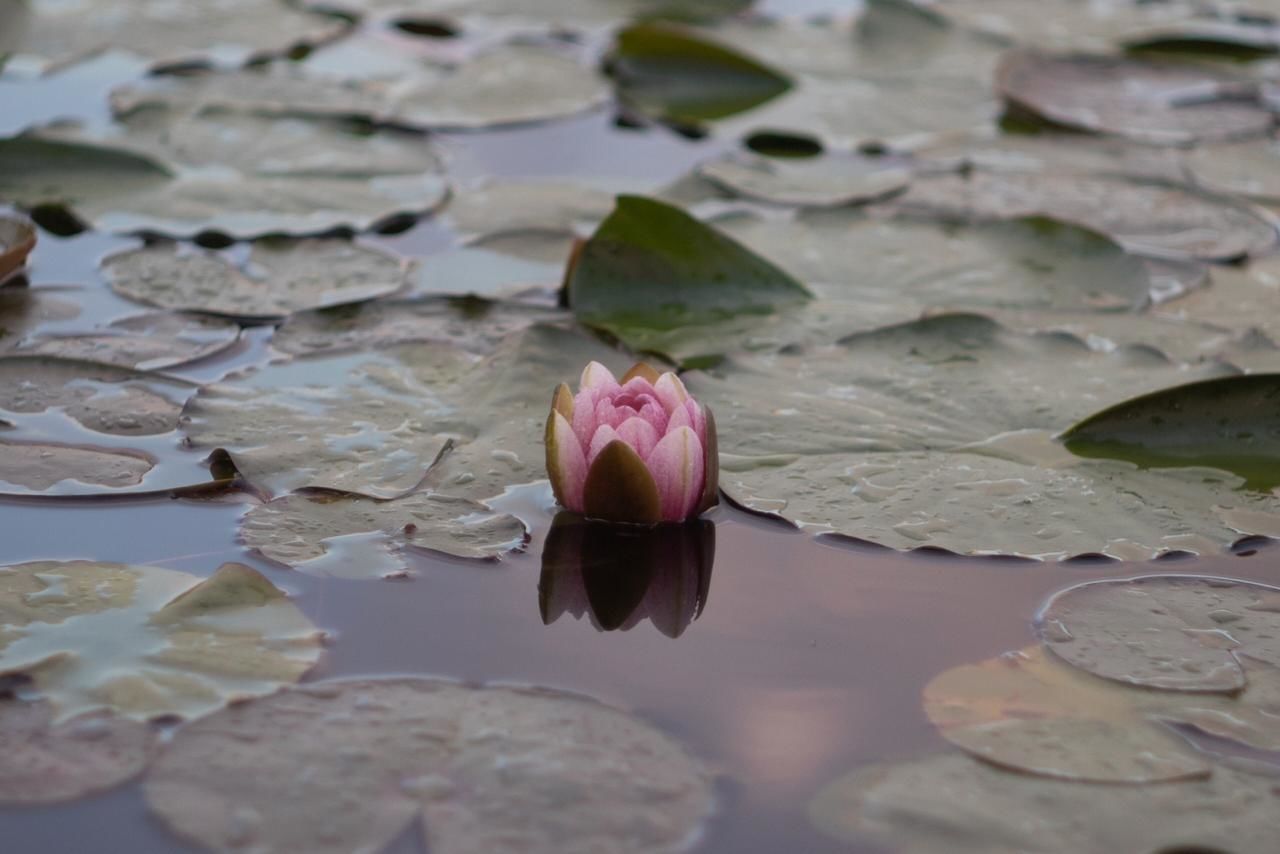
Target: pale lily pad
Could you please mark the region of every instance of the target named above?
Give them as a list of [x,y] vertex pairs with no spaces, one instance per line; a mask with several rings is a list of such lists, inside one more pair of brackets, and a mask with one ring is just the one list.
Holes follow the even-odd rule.
[[1146,690],[1127,686],[1077,670],[1037,646],[946,671],[933,679],[924,690],[925,712],[946,739],[978,758],[1006,768],[1047,777],[1088,782],[1137,784],[1209,776],[1212,763],[1169,725],[1188,727],[1264,751],[1280,748],[1280,668],[1243,658],[1249,679],[1247,689],[1235,696]]
[[542,438],[549,390],[593,359],[616,363],[616,354],[582,334],[538,324],[516,333],[485,358],[444,342],[407,344],[375,351],[268,366],[243,378],[204,387],[186,408],[184,431],[196,448],[226,448],[244,478],[274,495],[304,487],[319,487],[383,498],[396,497],[423,483],[444,494],[480,500],[500,494],[507,486],[543,478]]
[[444,201],[448,190],[437,170],[440,163],[427,143],[418,135],[385,131],[368,138],[335,123],[224,113],[191,115],[155,109],[133,113],[109,135],[99,138],[67,126],[0,142],[0,196],[27,207],[50,204],[64,206],[99,230],[122,233],[145,231],[187,238],[209,230],[244,239],[273,233],[312,234],[347,226],[361,231],[397,214],[429,212]]
[[173,367],[206,358],[230,348],[239,340],[240,327],[231,321],[199,315],[170,312],[153,312],[119,319],[94,332],[37,335],[13,348],[18,353],[46,355],[142,370],[155,370]]
[[1068,429],[1061,437],[1067,448],[1077,455],[1127,460],[1143,467],[1204,466],[1226,470],[1245,478],[1250,489],[1270,490],[1280,485],[1280,374],[1255,374],[1244,376],[1218,378],[1157,391],[1116,405],[1092,415]]
[[1097,676],[1137,686],[1173,691],[1234,693],[1244,688],[1248,681],[1239,659],[1244,656],[1280,668],[1280,589],[1224,579],[1180,576],[1148,576],[1134,579],[1085,583],[1058,593],[1047,602],[1037,618],[1037,630],[1052,652],[1071,664]]
[[0,351],[11,349],[46,324],[69,320],[78,316],[82,308],[77,302],[65,298],[55,289],[38,289],[27,287],[0,287]]
[[391,501],[334,493],[288,495],[250,509],[241,522],[241,541],[266,557],[312,575],[355,579],[382,578],[404,574],[408,568],[402,553],[406,548],[424,550],[466,559],[493,559],[524,544],[526,527],[514,516],[494,513],[478,502],[425,493],[411,494]]
[[515,180],[494,180],[476,186],[460,189],[444,212],[445,217],[463,236],[474,237],[524,231],[567,233],[588,232],[608,215],[614,204],[614,193],[585,184],[557,181]]
[[414,342],[443,342],[480,354],[492,352],[501,340],[535,323],[559,320],[565,317],[563,310],[475,299],[434,297],[405,300],[380,300],[354,305],[295,314],[277,329],[272,339],[273,348],[294,355],[309,355]]
[[1202,322],[1244,334],[1254,329],[1273,341],[1280,341],[1280,257],[1264,256],[1243,267],[1217,267],[1213,269],[1211,285],[1158,308],[1158,314],[1184,322]]
[[1280,140],[1272,137],[1238,143],[1200,146],[1186,154],[1187,169],[1196,183],[1212,191],[1239,194],[1268,203],[1280,202]]
[[263,854],[305,851],[317,854],[381,850],[419,819],[429,847],[438,854],[518,852],[522,854],[578,854],[605,850],[622,854],[666,854],[690,848],[713,803],[709,772],[670,738],[635,717],[579,697],[549,691],[470,687],[426,678],[319,683],[234,707],[183,729],[153,765],[143,788],[152,811],[180,836],[216,853],[238,851],[250,844]]
[[423,63],[388,80],[331,79],[305,70],[308,66],[281,66],[180,77],[156,77],[112,93],[112,105],[120,115],[159,105],[171,109],[218,109],[278,116],[357,117],[409,127],[439,129],[474,129],[566,117],[596,107],[608,99],[608,86],[592,69],[553,51],[532,46],[512,45],[489,50],[451,70]]
[[862,770],[826,786],[810,804],[810,817],[822,831],[853,844],[864,845],[870,836],[905,854],[1075,854],[1079,852],[1122,852],[1229,851],[1233,854],[1269,854],[1274,848],[1275,818],[1280,802],[1274,779],[1217,767],[1208,779],[1147,786],[1102,786],[1033,777],[1001,770],[963,755],[947,755]]
[[902,191],[911,181],[911,172],[906,166],[893,160],[855,156],[827,156],[811,160],[789,161],[755,157],[748,159],[738,157],[708,162],[699,168],[699,175],[738,195],[780,204],[807,207],[835,207],[874,200]]
[[168,569],[108,563],[43,561],[0,568],[0,609],[6,629],[0,636],[0,672],[32,677],[31,693],[54,704],[56,724],[86,712],[105,709],[138,720],[170,715],[196,717],[213,711],[232,701],[267,694],[300,679],[320,658],[321,635],[284,594],[253,569],[239,564],[225,564],[207,579]]
[[571,255],[573,238],[567,232],[508,232],[473,241],[468,245],[433,253],[416,264],[412,294],[424,296],[455,296],[538,302],[549,305],[557,304],[567,261]]
[[0,283],[24,266],[28,255],[34,249],[37,239],[35,227],[28,220],[4,216],[0,216]]
[[0,803],[31,805],[67,801],[112,788],[141,774],[156,749],[155,735],[147,724],[109,714],[90,713],[55,724],[51,705],[46,701],[29,701],[0,698]]
[[1172,547],[1207,552],[1233,541],[1243,532],[1265,534],[1280,529],[1280,510],[1269,496],[1239,491],[1240,479],[1208,468],[1146,472],[1124,462],[1078,460],[1050,438],[1052,433],[1078,420],[1078,413],[1117,401],[1129,389],[1144,391],[1233,370],[1213,363],[1191,369],[1141,345],[1099,352],[1067,333],[1020,335],[974,315],[945,315],[848,336],[839,346],[736,359],[722,377],[689,376],[691,389],[717,410],[722,458],[722,486],[731,499],[747,508],[901,548],[931,545],[962,552],[1010,552],[1051,558],[1100,551],[1128,557],[1150,557]]
[[1049,55],[1032,51],[1019,51],[1006,56],[999,69],[996,84],[1008,106],[1059,126],[1097,133],[1110,134],[1152,144],[1183,145],[1263,136],[1274,126],[1273,116],[1258,103],[1242,97],[1253,87],[1247,80],[1198,65],[1089,55]]
[[386,251],[341,240],[312,239],[297,241],[258,242],[240,266],[226,257],[173,244],[154,244],[108,257],[101,269],[114,290],[123,297],[169,309],[201,311],[226,316],[252,319],[282,317],[296,311],[354,303],[392,294],[406,286],[407,261]]
[[394,15],[405,17],[458,19],[464,24],[489,29],[555,31],[601,30],[633,19],[664,18],[678,20],[705,20],[733,14],[750,6],[749,0],[437,0],[436,0],[310,0],[311,4],[323,8],[337,7],[362,15]]
[[135,451],[94,448],[44,442],[22,442],[0,441],[0,490],[42,493],[61,487],[73,494],[86,490],[98,492],[127,490],[142,486],[144,479],[157,465],[148,454]]
[[221,0],[215,3],[173,4],[163,0],[130,0],[126,5],[108,0],[26,0],[32,3],[32,16],[16,52],[42,58],[52,64],[69,63],[108,49],[128,51],[161,65],[206,61],[237,64],[268,55],[284,55],[295,46],[313,45],[341,34],[350,25],[338,18],[299,9],[281,0]]
[[1269,215],[1233,199],[1155,183],[1075,175],[976,172],[972,174],[919,178],[892,204],[907,213],[924,213],[951,218],[1000,219],[1040,215],[1078,223],[1108,235],[1132,251],[1164,257],[1227,261],[1263,254],[1276,246],[1276,227]]

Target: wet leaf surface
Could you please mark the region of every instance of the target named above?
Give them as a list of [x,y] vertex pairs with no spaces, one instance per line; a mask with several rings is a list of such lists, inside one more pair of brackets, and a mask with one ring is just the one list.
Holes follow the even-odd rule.
[[1206,780],[1146,786],[1092,786],[1009,773],[965,756],[944,754],[895,765],[874,766],[831,783],[812,801],[809,813],[819,828],[838,838],[860,845],[870,835],[910,854],[951,854],[955,852],[1034,852],[1038,854],[1063,854],[1080,851],[1230,851],[1234,854],[1266,854],[1273,844],[1275,810],[1280,800],[1272,778],[1219,768]]
[[474,687],[423,679],[319,683],[232,708],[186,728],[155,763],[144,787],[151,809],[178,834],[210,851],[238,851],[250,844],[261,852],[382,850],[419,816],[431,850],[445,854],[479,851],[572,854],[605,849],[626,854],[681,851],[688,847],[712,803],[708,773],[674,741],[638,719],[592,701],[548,691]]
[[125,490],[142,485],[146,476],[155,468],[155,462],[144,453],[32,441],[16,442],[0,440],[0,489],[6,492],[33,493],[53,492],[55,487],[76,495],[82,491]]
[[1271,490],[1280,485],[1280,448],[1275,447],[1280,437],[1280,374],[1257,374],[1246,376],[1219,378],[1158,391],[1108,408],[1067,429],[1062,438],[1067,448],[1077,455],[1127,460],[1144,467],[1205,466],[1230,471],[1244,478],[1251,489]]
[[316,240],[258,242],[240,265],[225,256],[191,250],[178,244],[160,243],[108,257],[101,270],[114,291],[124,297],[163,308],[195,311],[246,319],[281,317],[296,311],[341,305],[389,295],[404,288],[407,275],[407,262],[391,253],[345,240]]
[[1280,197],[1280,144],[1274,136],[1244,142],[1197,147],[1186,155],[1186,165],[1193,178],[1199,185],[1216,192],[1235,193],[1274,204]]
[[266,557],[312,575],[349,578],[381,578],[401,576],[409,569],[402,555],[404,548],[416,548],[465,559],[493,559],[524,544],[526,527],[513,516],[494,513],[479,502],[421,493],[386,501],[344,494],[288,495],[250,509],[240,524],[241,541]]
[[740,196],[780,204],[807,207],[835,207],[882,198],[900,191],[910,183],[911,172],[900,163],[860,157],[848,158],[830,156],[822,158],[792,162],[763,158],[733,158],[706,163],[699,168],[699,175]]
[[1246,657],[1280,667],[1280,589],[1222,579],[1168,576],[1145,576],[1137,579],[1088,583],[1063,591],[1048,601],[1037,619],[1037,630],[1052,652],[1072,665],[1104,678],[1166,691],[1237,692],[1248,684],[1240,659]]
[[193,717],[209,713],[233,700],[266,694],[298,680],[319,660],[321,635],[286,596],[258,572],[240,564],[225,564],[207,579],[167,569],[108,563],[43,561],[5,567],[0,573],[0,609],[6,628],[0,636],[0,673],[27,675],[34,680],[30,693],[53,704],[55,725],[84,713],[104,709],[139,720],[169,715]]
[[29,701],[0,699],[0,797],[2,803],[32,805],[68,801],[115,787],[141,774],[156,750],[155,735],[147,724],[101,712],[89,713],[55,724],[51,704],[46,701]]
[[240,327],[229,320],[175,312],[154,312],[135,315],[111,322],[96,332],[38,335],[15,347],[17,352],[93,362],[138,370],[160,370],[200,360],[225,351],[239,341]]

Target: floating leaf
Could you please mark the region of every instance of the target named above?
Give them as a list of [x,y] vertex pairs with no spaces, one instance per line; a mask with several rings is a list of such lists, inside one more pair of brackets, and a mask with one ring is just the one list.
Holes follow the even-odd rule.
[[382,498],[395,498],[424,482],[434,490],[454,496],[481,500],[501,494],[506,486],[543,478],[542,434],[546,418],[546,391],[593,359],[617,361],[614,353],[577,333],[538,324],[517,332],[484,359],[460,347],[439,343],[406,344],[375,351],[271,365],[240,379],[204,387],[187,407],[183,430],[195,447],[227,449],[243,477],[263,490],[277,494],[305,487],[318,487]]
[[15,347],[16,352],[82,360],[140,370],[159,370],[203,359],[228,349],[239,340],[240,326],[228,320],[191,314],[168,312],[153,312],[119,319],[94,332],[38,335]]
[[0,441],[0,490],[43,493],[58,487],[66,490],[65,494],[77,494],[85,488],[104,488],[110,490],[125,490],[142,485],[146,476],[155,468],[155,462],[145,453],[125,450],[110,450],[44,442],[22,442]]
[[620,854],[655,854],[687,850],[713,806],[708,773],[674,741],[636,718],[579,697],[547,691],[471,687],[425,679],[319,683],[236,706],[181,730],[152,768],[143,787],[151,809],[175,832],[211,851],[235,851],[249,844],[262,853],[380,851],[419,818],[429,847],[439,854],[510,851],[541,854],[606,850]]
[[45,701],[2,699],[0,707],[0,802],[27,805],[53,803],[72,800],[114,787],[139,775],[155,751],[155,737],[149,726],[140,722],[103,713],[89,713],[55,724],[51,704]]
[[254,570],[239,564],[225,564],[207,579],[162,568],[80,561],[68,562],[44,561],[10,566],[0,570],[0,610],[7,630],[0,637],[0,674],[23,674],[35,680],[31,692],[53,703],[56,724],[93,710],[106,709],[137,720],[167,715],[194,717],[211,712],[231,701],[266,694],[298,680],[318,661],[321,635],[281,591]]
[[1207,380],[1153,392],[1111,407],[1086,418],[1063,433],[1062,439],[1069,450],[1082,457],[1101,457],[1126,460],[1145,467],[1200,466],[1224,469],[1245,478],[1249,488],[1267,490],[1280,486],[1280,374],[1257,374]]
[[355,579],[382,578],[403,574],[408,568],[400,552],[409,547],[464,558],[489,560],[523,545],[526,534],[525,526],[512,515],[496,514],[477,502],[424,493],[408,495],[394,500],[383,500],[333,493],[288,495],[250,509],[241,522],[242,542],[268,558],[310,574]]
[[741,506],[901,548],[931,545],[963,552],[1009,552],[1050,557],[1100,551],[1141,559],[1173,547],[1205,552],[1235,540],[1240,532],[1267,534],[1280,529],[1280,516],[1269,497],[1238,491],[1239,481],[1223,472],[1197,468],[1145,473],[1124,462],[1078,460],[1051,439],[1052,432],[1126,393],[1232,370],[1218,364],[1190,370],[1145,347],[1123,347],[1100,353],[1070,334],[1018,334],[975,315],[944,315],[847,336],[838,347],[793,348],[789,353],[735,358],[722,377],[691,375],[690,387],[718,411],[723,490]]
[[1186,167],[1197,184],[1215,192],[1239,194],[1270,203],[1280,201],[1280,141],[1273,137],[1228,144],[1199,146],[1186,154]]
[[76,302],[63,298],[60,291],[51,288],[5,287],[0,289],[0,352],[16,346],[26,337],[46,324],[69,320],[80,314],[81,306]]
[[745,314],[767,314],[780,307],[809,299],[808,290],[784,272],[735,241],[670,205],[640,196],[619,196],[616,209],[584,245],[569,270],[567,285],[570,305],[580,319],[626,338],[632,329],[669,330],[689,324],[706,323]]
[[225,257],[172,244],[153,244],[109,257],[102,264],[103,275],[120,296],[165,308],[208,312],[225,316],[252,319],[282,317],[296,311],[358,302],[392,294],[404,287],[407,274],[406,261],[385,251],[333,238],[257,243],[241,266]]
[[443,214],[456,231],[470,238],[529,231],[572,235],[580,230],[590,230],[608,216],[614,203],[613,194],[597,187],[582,183],[523,180],[492,180],[458,191]]
[[17,47],[18,53],[39,57],[54,65],[72,62],[108,49],[128,51],[161,65],[208,61],[237,64],[271,54],[284,55],[296,46],[313,45],[341,34],[349,25],[340,19],[299,9],[279,0],[223,0],[215,4],[197,3],[176,7],[162,0],[145,0],[122,5],[111,0],[80,0],[71,4],[54,0],[31,0],[33,15]]
[[1275,817],[1280,801],[1273,779],[1218,767],[1208,779],[1148,786],[1102,786],[1033,777],[1004,771],[965,756],[947,755],[865,769],[831,783],[810,803],[810,817],[822,831],[855,845],[866,845],[868,835],[906,854],[990,854],[994,851],[1057,854],[1090,851],[1128,852],[1229,851],[1233,854],[1268,854],[1274,847]]
[[0,283],[25,265],[27,257],[34,248],[37,240],[35,228],[28,220],[0,216]]
[[751,5],[749,0],[594,0],[584,3],[579,0],[322,0],[312,0],[312,4],[324,8],[338,7],[359,15],[390,15],[457,20],[465,25],[492,31],[521,33],[527,30],[535,32],[595,30],[618,25],[635,18],[657,18],[686,21],[710,20],[742,11]]
[[1245,656],[1280,668],[1280,589],[1223,579],[1180,576],[1147,576],[1134,579],[1091,582],[1067,589],[1050,598],[1036,619],[1037,630],[1051,651],[1070,664],[1104,678],[1166,691],[1235,692],[1246,687],[1246,676],[1238,657]]
[[1246,80],[1197,65],[1090,55],[1054,56],[1028,50],[1009,54],[1000,65],[996,85],[1009,106],[1057,125],[1097,133],[1111,134],[1153,144],[1179,145],[1237,139],[1267,134],[1273,124],[1272,115],[1256,102],[1240,97],[1251,86]]
[[726,117],[752,109],[787,91],[792,83],[786,76],[735,50],[707,39],[693,31],[659,23],[640,23],[621,31],[608,61],[609,69],[618,85],[619,97],[627,104],[670,121],[689,124]]
[[709,162],[699,167],[699,175],[738,195],[780,204],[808,207],[835,207],[880,199],[902,190],[910,183],[911,172],[899,161],[857,156],[827,156],[790,162],[764,158],[745,159],[737,157]]
[[[1213,268],[1211,285],[1160,307],[1157,312],[1164,318],[1182,323],[1198,322],[1229,330],[1243,338],[1255,332],[1272,341],[1280,341],[1280,257],[1272,255],[1259,258],[1242,267],[1221,266]],[[1264,369],[1276,370],[1272,364]]]
[[1238,201],[1163,184],[1074,175],[975,172],[966,176],[954,175],[917,179],[894,203],[901,211],[962,219],[1001,219],[1040,215],[1077,223],[1108,235],[1132,251],[1167,258],[1194,258],[1211,261],[1237,260],[1269,251],[1277,242],[1276,227],[1265,214]]

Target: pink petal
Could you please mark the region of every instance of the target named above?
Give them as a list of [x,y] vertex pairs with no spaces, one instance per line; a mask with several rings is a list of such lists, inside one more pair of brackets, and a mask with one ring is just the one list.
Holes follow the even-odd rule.
[[670,433],[680,427],[686,427],[694,430],[696,435],[696,428],[695,423],[686,405],[681,404],[672,412],[668,421],[666,433]]
[[663,521],[683,521],[691,514],[700,498],[704,484],[704,463],[702,446],[694,430],[687,426],[681,426],[668,432],[659,442],[646,461],[658,490]]
[[706,432],[707,426],[705,414],[702,409],[692,397],[685,402],[685,407],[688,411],[692,421],[692,426],[701,443],[705,446],[706,442]]
[[687,391],[678,377],[673,373],[668,372],[661,375],[654,387],[655,393],[669,414],[674,412],[688,397]]
[[582,449],[588,447],[591,437],[598,426],[595,413],[596,396],[592,389],[584,388],[578,392],[574,399],[572,427]]
[[621,387],[621,393],[625,395],[638,396],[644,395],[658,399],[656,388],[648,380],[641,377],[634,377]]
[[591,389],[596,390],[617,389],[619,385],[616,379],[609,369],[599,362],[592,361],[584,368],[580,382],[580,389]]
[[655,400],[644,404],[636,415],[643,419],[653,426],[659,436],[663,435],[667,430],[669,418],[666,411],[660,403]]
[[595,421],[598,429],[605,425],[616,428],[625,420],[636,413],[628,407],[617,407],[611,398],[597,401],[595,409]]
[[557,467],[566,508],[578,512],[583,512],[583,490],[588,469],[588,463],[571,424],[557,411],[554,415],[553,435],[556,452],[554,463]]
[[591,440],[585,460],[588,469],[602,451],[610,442],[620,438],[615,429],[607,424],[602,424],[597,429]]
[[617,436],[633,448],[641,459],[646,459],[658,443],[660,435],[652,424],[640,417],[633,416],[622,423],[617,429]]

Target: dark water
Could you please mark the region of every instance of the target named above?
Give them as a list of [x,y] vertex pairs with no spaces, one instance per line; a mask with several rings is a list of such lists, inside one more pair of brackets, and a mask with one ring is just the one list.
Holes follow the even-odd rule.
[[[721,808],[699,850],[703,854],[849,853],[851,847],[819,836],[806,819],[806,804],[823,784],[864,764],[930,752],[944,746],[921,711],[920,691],[940,671],[1030,644],[1029,620],[1042,600],[1055,590],[1089,579],[1159,572],[1201,573],[1276,583],[1275,552],[1147,564],[1044,564],[871,551],[825,542],[723,506],[715,512],[715,561],[704,611],[676,640],[645,620],[626,631],[600,632],[588,617],[565,615],[545,626],[539,603],[540,553],[549,519],[539,510],[529,517],[537,529],[527,552],[490,565],[413,555],[413,579],[381,582],[320,579],[257,560],[236,542],[236,523],[245,503],[157,500],[0,502],[0,564],[36,559],[89,559],[165,566],[208,575],[223,561],[238,560],[260,568],[333,637],[325,659],[311,678],[385,674],[429,674],[481,681],[537,684],[582,692],[634,712],[678,737],[722,774]],[[716,143],[690,141],[661,128],[618,130],[607,111],[542,127],[443,137],[454,175],[616,177],[671,181],[714,152]],[[61,807],[0,811],[0,850],[7,854],[34,852],[161,852],[189,850],[148,817],[136,784]],[[32,286],[87,285],[80,325],[139,311],[108,293],[95,274],[97,257],[134,241],[93,235],[62,239],[45,234],[33,261]],[[202,381],[266,359],[268,330],[254,330],[236,350],[173,373]],[[448,229],[427,221],[404,234],[379,239],[403,252],[425,255],[451,245]],[[402,853],[425,850],[413,829],[392,850]]]

